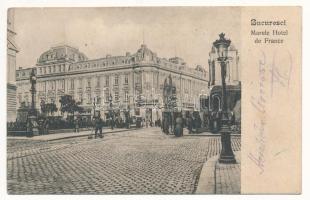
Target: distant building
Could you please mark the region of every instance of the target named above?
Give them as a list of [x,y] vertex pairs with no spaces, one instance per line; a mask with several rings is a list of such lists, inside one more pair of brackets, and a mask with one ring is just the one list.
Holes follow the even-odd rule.
[[14,31],[14,9],[9,9],[8,11],[7,26],[7,120],[8,122],[12,122],[16,120],[16,83],[15,79],[16,63],[16,55],[19,51],[14,39],[14,38],[16,34]]
[[[59,98],[65,94],[73,96],[76,101],[80,102],[87,112],[85,115],[92,116],[95,102],[95,107],[105,113],[109,110],[109,97],[112,96],[113,109],[122,116],[123,111],[129,109],[132,115],[138,115],[155,120],[161,117],[161,110],[163,106],[163,95],[164,81],[170,74],[176,89],[178,110],[193,110],[199,108],[199,96],[202,90],[208,90],[208,76],[206,70],[200,66],[193,68],[188,67],[183,59],[176,57],[168,59],[158,57],[156,53],[153,52],[143,43],[136,53],[131,54],[128,52],[123,56],[115,56],[107,55],[107,57],[90,60],[76,48],[65,45],[54,47],[42,54],[36,62],[37,85],[36,106],[39,110],[41,99],[48,103],[53,102],[60,108]],[[31,102],[29,76],[31,68],[26,69],[19,69],[16,71],[17,87],[17,97],[18,107],[23,101],[26,104]]]
[[[240,72],[241,74],[239,63],[239,56],[238,51],[232,43],[228,49],[228,58],[226,62],[226,78],[225,78],[227,94],[227,105],[229,110],[235,110],[236,104],[240,104],[241,98],[241,85]],[[220,62],[217,60],[218,56],[216,50],[213,45],[209,54],[209,61],[208,59],[209,67],[209,89],[207,97],[208,101],[206,101],[208,105],[206,105],[210,111],[216,111],[221,110],[222,102],[222,86],[221,69]]]
[[[226,79],[226,84],[229,85],[238,85],[240,81],[239,57],[238,51],[234,46],[232,43],[231,45],[228,49],[228,59],[226,62],[227,66]],[[214,46],[213,45],[209,54],[209,61],[208,59],[209,67],[209,82],[210,86],[217,85],[221,85],[221,69],[220,62],[217,60],[218,56],[216,50]]]

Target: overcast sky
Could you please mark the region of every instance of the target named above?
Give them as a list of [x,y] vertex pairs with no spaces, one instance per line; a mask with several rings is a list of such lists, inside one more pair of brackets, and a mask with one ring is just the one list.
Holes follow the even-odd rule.
[[17,67],[30,67],[35,65],[39,55],[51,47],[60,44],[67,44],[76,47],[90,59],[105,57],[106,54],[117,55],[125,55],[126,51],[133,53],[137,51],[143,42],[143,34],[145,44],[160,57],[171,58],[169,57],[178,56],[184,59],[191,68],[199,64],[207,68],[208,62],[208,54],[214,40],[218,39],[218,34],[222,32],[226,33],[226,37],[230,39],[238,50],[240,47],[240,9],[236,7],[207,7],[167,8],[20,8],[15,10],[15,20],[16,42],[20,50],[17,56]]

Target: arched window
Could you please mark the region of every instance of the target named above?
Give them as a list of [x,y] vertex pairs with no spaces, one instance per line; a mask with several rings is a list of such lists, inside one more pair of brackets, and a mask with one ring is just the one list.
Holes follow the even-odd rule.
[[91,79],[89,79],[91,78],[87,79],[87,87],[91,87]]
[[128,85],[128,81],[129,83],[128,78],[128,74],[125,74],[124,80],[124,84],[127,85]]
[[118,85],[119,83],[119,76],[117,75],[115,75],[114,81],[114,85]]
[[107,86],[108,88],[109,84],[109,76],[106,76],[105,82],[105,86]]
[[70,84],[70,89],[74,89],[74,79],[71,79]]
[[96,82],[96,87],[100,87],[100,77],[97,77]]

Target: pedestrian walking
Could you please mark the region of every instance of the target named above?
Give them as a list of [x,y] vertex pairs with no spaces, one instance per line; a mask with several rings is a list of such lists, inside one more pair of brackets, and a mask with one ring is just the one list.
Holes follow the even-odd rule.
[[146,119],[146,128],[150,127],[149,126],[149,119]]
[[127,129],[131,128],[130,127],[130,118],[128,114],[127,113],[125,120],[125,124]]
[[100,116],[100,115],[96,117],[95,120],[95,139],[98,137],[103,138],[102,130],[103,122]]
[[191,116],[189,115],[187,118],[187,127],[190,135],[191,133],[192,135],[193,121],[193,120]]
[[44,121],[41,117],[38,121],[38,126],[39,134],[42,135],[44,134]]
[[169,122],[168,115],[166,112],[164,115],[162,128],[164,133],[168,135],[169,133]]
[[110,124],[112,131],[114,128],[115,123],[113,117],[111,117],[110,120]]
[[161,119],[158,119],[157,124],[158,128],[159,127],[163,126],[161,124]]
[[32,135],[33,127],[33,126],[30,120],[28,118],[27,120],[27,125],[26,123],[27,133],[28,138],[29,137],[34,136]]
[[79,129],[80,123],[78,117],[75,121],[75,132],[78,133],[79,133]]
[[47,117],[44,123],[44,134],[48,134],[49,132],[49,120]]

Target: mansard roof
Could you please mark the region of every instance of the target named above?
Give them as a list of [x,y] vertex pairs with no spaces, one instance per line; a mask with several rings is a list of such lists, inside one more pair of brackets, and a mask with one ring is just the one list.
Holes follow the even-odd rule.
[[84,61],[88,59],[85,55],[84,53],[80,52],[77,48],[69,46],[70,45],[58,45],[60,46],[55,46],[51,48],[47,51],[41,54],[37,62],[38,65],[43,65],[47,63],[56,62],[61,62],[65,61],[74,62]]

